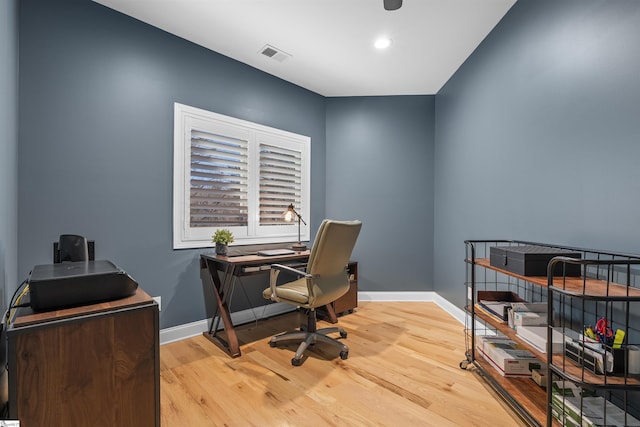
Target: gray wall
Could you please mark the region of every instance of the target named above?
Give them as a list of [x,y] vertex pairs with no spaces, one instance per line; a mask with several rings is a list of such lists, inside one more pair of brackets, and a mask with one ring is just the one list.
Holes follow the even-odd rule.
[[[361,218],[365,224],[353,258],[361,263],[360,290],[433,290],[462,306],[465,238],[515,238],[640,253],[634,225],[640,184],[637,106],[640,100],[639,74],[640,4],[634,1],[519,1],[436,97],[324,98],[86,0],[24,0],[19,3],[20,49],[18,179],[20,221],[11,218],[2,224],[4,281],[25,277],[32,265],[51,262],[51,243],[62,233],[80,233],[96,241],[98,258],[111,259],[134,276],[150,294],[163,296],[162,328],[205,318],[197,250],[171,250],[172,104],[176,101],[312,137],[312,230],[324,217]],[[15,195],[15,164],[2,157],[9,180],[0,187],[3,212],[10,211]],[[2,97],[10,126],[2,128],[2,149],[12,156],[11,115],[15,118],[15,101]],[[11,255],[18,239],[18,273],[12,275]],[[14,76],[2,74],[1,83],[15,88]],[[11,47],[15,30],[3,25]],[[391,261],[401,253],[403,269]]]
[[0,308],[3,313],[13,290],[17,287],[17,225],[18,219],[17,212],[18,190],[17,175],[18,119],[17,111],[18,101],[17,87],[18,83],[18,50],[17,27],[17,0],[0,1]]
[[640,187],[640,123],[638,109],[640,102],[640,1],[520,0],[436,97],[435,202],[435,284],[440,294],[461,306],[464,301],[464,240],[502,238],[538,241],[627,252],[640,253],[638,218]]
[[[62,233],[78,233],[96,241],[96,258],[111,260],[132,275],[148,294],[162,296],[161,328],[168,327],[206,318],[198,264],[200,250],[172,250],[172,214],[173,103],[178,102],[274,127],[310,136],[312,141],[311,227],[315,230],[324,216],[325,124],[325,98],[171,35],[88,0],[21,0],[19,4],[20,43],[19,120],[19,276],[26,276],[32,265],[52,262],[52,243]],[[10,191],[3,187],[1,197]]]
[[431,243],[433,239],[433,199],[434,96],[398,96],[391,97],[327,98],[327,157],[326,188],[327,217],[339,219],[362,219],[363,227],[352,258],[359,261],[359,290],[374,291],[433,291],[433,260]]
[[[88,0],[24,0],[20,2],[19,213],[19,274],[26,277],[32,265],[51,262],[51,244],[61,233],[78,233],[96,241],[96,258],[109,259],[131,274],[149,294],[162,296],[161,328],[171,327],[207,317],[197,259],[203,250],[171,250],[171,216],[173,105],[175,101],[310,136],[312,140],[312,231],[324,217],[361,219],[366,222],[353,257],[361,263],[360,290],[431,290],[433,274],[431,244],[433,237],[433,97],[391,97],[327,99],[154,28]],[[262,303],[260,280],[247,281],[247,295],[240,293],[231,310]],[[409,266],[399,271],[384,266],[390,254],[400,249]]]

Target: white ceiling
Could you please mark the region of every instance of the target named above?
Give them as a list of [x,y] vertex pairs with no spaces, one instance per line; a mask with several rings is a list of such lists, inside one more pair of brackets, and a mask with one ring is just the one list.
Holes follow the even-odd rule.
[[[383,0],[93,0],[99,3],[183,38],[324,96],[420,95],[437,93],[517,0],[405,0],[401,9],[394,11],[384,11]],[[267,43],[291,56],[281,62],[260,53]],[[392,38],[392,45],[384,51],[373,48],[373,41],[383,35]]]

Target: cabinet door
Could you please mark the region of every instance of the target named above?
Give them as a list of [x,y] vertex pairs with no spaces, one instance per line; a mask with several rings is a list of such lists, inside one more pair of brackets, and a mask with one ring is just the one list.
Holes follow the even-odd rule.
[[157,351],[157,306],[113,313],[33,327],[28,331],[16,333],[10,340],[11,376],[10,382],[12,386],[11,417],[20,419],[22,426],[149,426],[158,425],[158,399],[156,378],[158,374]]

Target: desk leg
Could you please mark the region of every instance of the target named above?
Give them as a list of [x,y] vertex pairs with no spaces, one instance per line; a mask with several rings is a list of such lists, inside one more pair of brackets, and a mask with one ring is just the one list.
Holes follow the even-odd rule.
[[[207,261],[207,267],[212,280],[217,305],[216,312],[211,320],[212,324],[208,332],[204,332],[203,335],[220,347],[232,357],[237,357],[241,355],[238,339],[234,326],[231,320],[230,314],[226,300],[228,291],[230,293],[235,271],[233,265],[224,272],[223,283],[220,279],[215,265],[210,265],[210,261]],[[222,339],[217,333],[218,322],[216,322],[216,313],[222,321],[227,340]]]
[[333,324],[338,323],[337,315],[336,314],[332,304],[330,303],[325,305],[325,309],[327,313],[327,317],[328,317],[327,321]]

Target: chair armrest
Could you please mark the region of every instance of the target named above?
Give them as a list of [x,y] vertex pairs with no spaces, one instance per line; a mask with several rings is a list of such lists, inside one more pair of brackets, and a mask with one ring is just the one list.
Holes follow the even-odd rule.
[[277,280],[278,276],[281,271],[285,271],[293,274],[297,276],[298,278],[303,277],[312,277],[312,275],[308,274],[304,271],[298,270],[288,266],[280,264],[272,264],[270,271],[270,279],[271,299],[274,301],[279,302],[280,300],[277,295]]
[[300,277],[308,276],[310,277],[312,276],[308,274],[304,271],[296,269],[286,265],[278,264],[272,264],[271,267],[272,270],[285,271],[289,272],[295,275],[299,278]]

